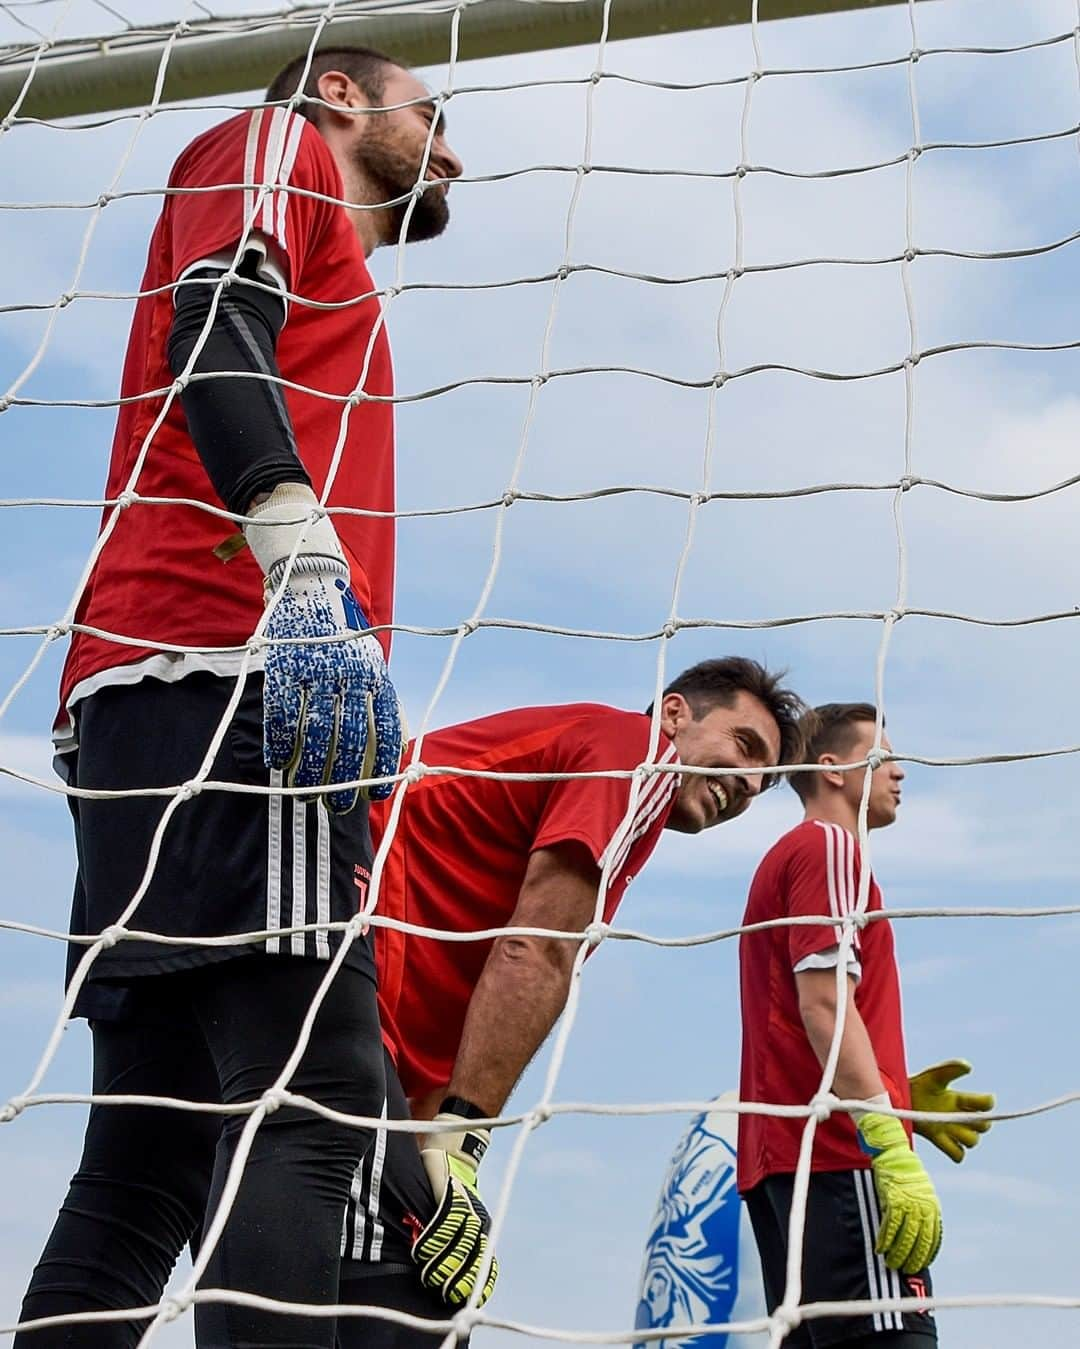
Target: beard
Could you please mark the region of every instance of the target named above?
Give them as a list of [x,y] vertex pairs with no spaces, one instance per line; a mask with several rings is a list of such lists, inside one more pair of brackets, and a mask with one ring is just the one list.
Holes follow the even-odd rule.
[[[406,139],[375,121],[353,151],[355,166],[369,186],[374,201],[386,202],[410,195],[419,178],[423,151],[423,140],[410,151]],[[406,242],[419,242],[437,237],[446,229],[450,214],[445,183],[432,183],[413,205],[405,235]],[[393,241],[400,238],[410,202],[406,200],[389,207]]]

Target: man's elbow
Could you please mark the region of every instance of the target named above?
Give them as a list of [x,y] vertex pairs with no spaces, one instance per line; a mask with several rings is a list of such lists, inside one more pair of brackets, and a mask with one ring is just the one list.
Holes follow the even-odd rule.
[[496,940],[493,955],[501,966],[519,976],[533,974],[548,978],[555,977],[565,980],[569,979],[577,947],[576,943],[568,939],[562,939],[516,935],[510,935]]

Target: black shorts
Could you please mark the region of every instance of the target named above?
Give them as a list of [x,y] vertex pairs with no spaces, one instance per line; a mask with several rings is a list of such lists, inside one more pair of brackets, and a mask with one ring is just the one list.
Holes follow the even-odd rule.
[[[379,1131],[373,1144],[356,1170],[346,1211],[342,1240],[343,1276],[362,1277],[363,1267],[382,1266],[384,1273],[392,1267],[415,1274],[416,1267],[411,1260],[411,1246],[420,1227],[434,1214],[435,1201],[419,1151],[418,1134],[399,1131]],[[407,1120],[412,1117],[391,1056],[384,1051],[386,1093],[383,1114],[388,1119]]]
[[[355,1171],[342,1234],[339,1302],[387,1307],[446,1322],[455,1311],[421,1285],[410,1252],[417,1231],[434,1213],[435,1201],[420,1155],[417,1134],[381,1130]],[[361,1317],[341,1317],[338,1323],[338,1349],[433,1349],[445,1339],[445,1332],[428,1332]],[[388,1119],[408,1119],[411,1115],[391,1057],[385,1053],[386,1098],[383,1113]]]
[[[346,921],[356,913],[370,877],[371,843],[366,802],[346,815],[330,815],[322,801],[301,802],[297,797],[204,790],[181,804],[168,823],[149,887],[126,927],[183,938],[269,931],[301,924]],[[234,690],[234,680],[197,672],[171,684],[148,677],[133,685],[104,687],[77,704],[73,712],[79,748],[58,761],[70,785],[96,789],[176,786],[194,777]],[[115,799],[69,798],[74,819],[78,866],[70,929],[73,934],[96,934],[117,920],[143,879],[154,832],[170,799],[164,795]],[[122,1014],[127,979],[182,969],[258,952],[328,960],[342,941],[339,932],[314,931],[224,947],[169,945],[125,939],[99,952],[74,1014],[95,1017]],[[210,770],[211,780],[266,786],[282,779],[263,764],[262,675],[250,675]],[[345,964],[375,978],[370,936],[352,942]],[[69,946],[68,978],[86,947]]]
[[[811,1173],[803,1248],[801,1303],[931,1295],[933,1291],[928,1270],[909,1276],[892,1271],[874,1250],[880,1219],[872,1175],[868,1170]],[[919,1347],[937,1343],[936,1323],[930,1310],[914,1313],[890,1311],[861,1316],[827,1317],[805,1321],[783,1341],[791,1349],[817,1349],[858,1340],[901,1349],[917,1339]],[[782,1300],[786,1278],[788,1235],[794,1179],[793,1175],[770,1175],[744,1195],[761,1259],[767,1306],[770,1314]]]

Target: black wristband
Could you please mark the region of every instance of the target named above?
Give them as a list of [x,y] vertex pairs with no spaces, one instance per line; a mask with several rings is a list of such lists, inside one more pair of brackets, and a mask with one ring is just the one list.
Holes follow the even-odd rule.
[[470,1120],[475,1119],[488,1118],[487,1112],[468,1100],[457,1096],[446,1096],[439,1107],[439,1113],[451,1113]]

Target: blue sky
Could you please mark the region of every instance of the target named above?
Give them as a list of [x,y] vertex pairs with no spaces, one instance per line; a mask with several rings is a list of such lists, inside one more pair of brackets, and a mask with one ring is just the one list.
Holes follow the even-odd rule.
[[[467,178],[452,190],[453,226],[442,240],[407,250],[403,279],[435,286],[396,298],[388,314],[400,393],[417,394],[463,378],[534,375],[552,302],[550,282],[482,291],[436,288],[548,274],[562,263],[573,174],[525,167],[577,164],[585,131],[583,84],[456,94],[448,111]],[[872,697],[881,622],[827,614],[888,610],[897,597],[892,492],[866,489],[779,500],[713,501],[701,508],[676,610],[681,619],[741,623],[820,615],[796,626],[684,629],[667,646],[668,669],[736,650],[786,667],[809,701]],[[644,1234],[683,1115],[649,1119],[557,1118],[531,1138],[510,1205],[497,1314],[552,1327],[618,1330],[631,1325]],[[1080,926],[1075,918],[962,918],[898,922],[911,1066],[965,1054],[1005,1110],[1026,1109],[1078,1086],[1069,1015]],[[900,822],[873,840],[874,866],[889,905],[910,908],[1073,904],[1080,839],[1073,756],[1007,765],[911,767]],[[590,962],[556,1100],[606,1102],[705,1099],[737,1082],[736,949],[729,941],[682,952],[614,942]],[[1080,744],[1072,622],[1000,627],[908,615],[893,633],[883,685],[891,739],[901,755],[952,759]],[[686,501],[641,492],[576,503],[517,502],[509,512],[488,617],[626,634],[655,632],[667,618],[687,521]],[[1077,351],[964,350],[923,359],[914,373],[912,472],[959,488],[1015,494],[1045,489],[1077,472]],[[962,1168],[927,1158],[945,1207],[945,1245],[935,1271],[940,1292],[1077,1294],[1071,1218],[1078,1187],[1068,1164],[1074,1107],[999,1125]],[[901,374],[845,382],[765,370],[729,381],[714,397],[711,489],[769,493],[818,484],[893,484],[904,472],[905,393]],[[1074,609],[1080,574],[1072,524],[1077,488],[1021,503],[986,502],[920,485],[902,499],[910,606],[1004,620]],[[571,495],[608,486],[701,488],[709,393],[638,375],[588,373],[549,380],[538,396],[520,471],[522,490]],[[727,370],[771,362],[849,374],[892,365],[908,352],[907,312],[897,266],[831,265],[748,273],[737,281],[723,321]],[[913,168],[913,238],[920,248],[989,252],[1041,247],[1075,230],[1079,192],[1075,136],[1004,148],[927,150]],[[550,338],[549,369],[623,365],[693,381],[713,375],[722,281],[664,285],[582,271],[562,285]],[[581,187],[570,260],[667,278],[722,272],[734,259],[730,179],[591,172]],[[905,66],[853,73],[768,76],[755,88],[748,129],[749,163],[807,173],[884,162],[913,144]],[[644,706],[656,681],[656,642],[601,641],[491,627],[465,640],[433,724],[514,705],[582,700]],[[910,269],[920,348],[965,341],[1075,341],[1076,245],[1022,260],[919,257]],[[905,167],[815,180],[752,172],[741,191],[746,263],[895,256],[905,245]],[[1011,55],[927,54],[915,69],[923,142],[985,141],[1064,131],[1078,123],[1080,83],[1071,42]],[[528,386],[480,383],[400,405],[398,424],[402,509],[461,506],[502,496],[522,444]],[[736,925],[756,860],[799,815],[787,788],[705,838],[667,837],[625,901],[622,923],[658,935],[682,935]],[[610,79],[594,95],[594,163],[721,174],[738,164],[742,87],[668,91]],[[10,1319],[77,1155],[81,1110],[38,1107],[3,1129],[0,1319]],[[495,511],[403,521],[397,619],[409,627],[452,627],[474,611],[490,561]],[[6,497],[93,498],[101,491],[113,416],[110,410],[13,407],[0,418]],[[97,529],[92,509],[8,508],[0,541],[0,626],[50,622],[63,613]],[[143,128],[119,187],[149,190],[101,211],[78,286],[89,291],[133,291],[169,164],[186,141],[222,113],[190,107],[164,111]],[[3,916],[64,927],[73,861],[61,796],[0,784]],[[4,203],[93,201],[113,178],[134,125],[125,121],[91,130],[18,127],[0,139]],[[60,944],[0,932],[0,1096],[22,1090],[60,1000]],[[25,394],[45,399],[114,397],[130,309],[127,301],[80,299],[65,309]],[[905,5],[859,14],[761,24],[765,68],[831,67],[901,57],[911,46]],[[0,210],[4,306],[53,299],[73,282],[88,211]],[[921,49],[1012,45],[1073,31],[1076,0],[935,0],[916,9]],[[682,85],[743,75],[754,65],[748,27],[609,46],[607,71]],[[47,739],[60,653],[53,649],[0,724],[0,763],[49,776]],[[943,1312],[942,1343],[1002,1349],[1020,1337],[1069,1344],[1071,1312]],[[594,47],[461,65],[454,87],[586,78],[597,62]],[[416,726],[447,658],[445,637],[398,635],[393,673]],[[0,390],[19,377],[40,340],[42,315],[0,312]],[[86,1087],[87,1034],[71,1026],[45,1085],[59,1091]],[[35,648],[30,637],[0,640],[0,697],[13,685]],[[501,1138],[485,1165],[485,1192],[494,1200],[509,1147]],[[103,11],[74,5],[72,30],[100,31]],[[542,1059],[513,1102],[527,1107],[541,1091]],[[389,251],[372,260],[377,281],[389,283],[396,261]],[[160,1343],[190,1345],[190,1330],[177,1326]],[[508,1333],[480,1332],[478,1345],[510,1344]]]

